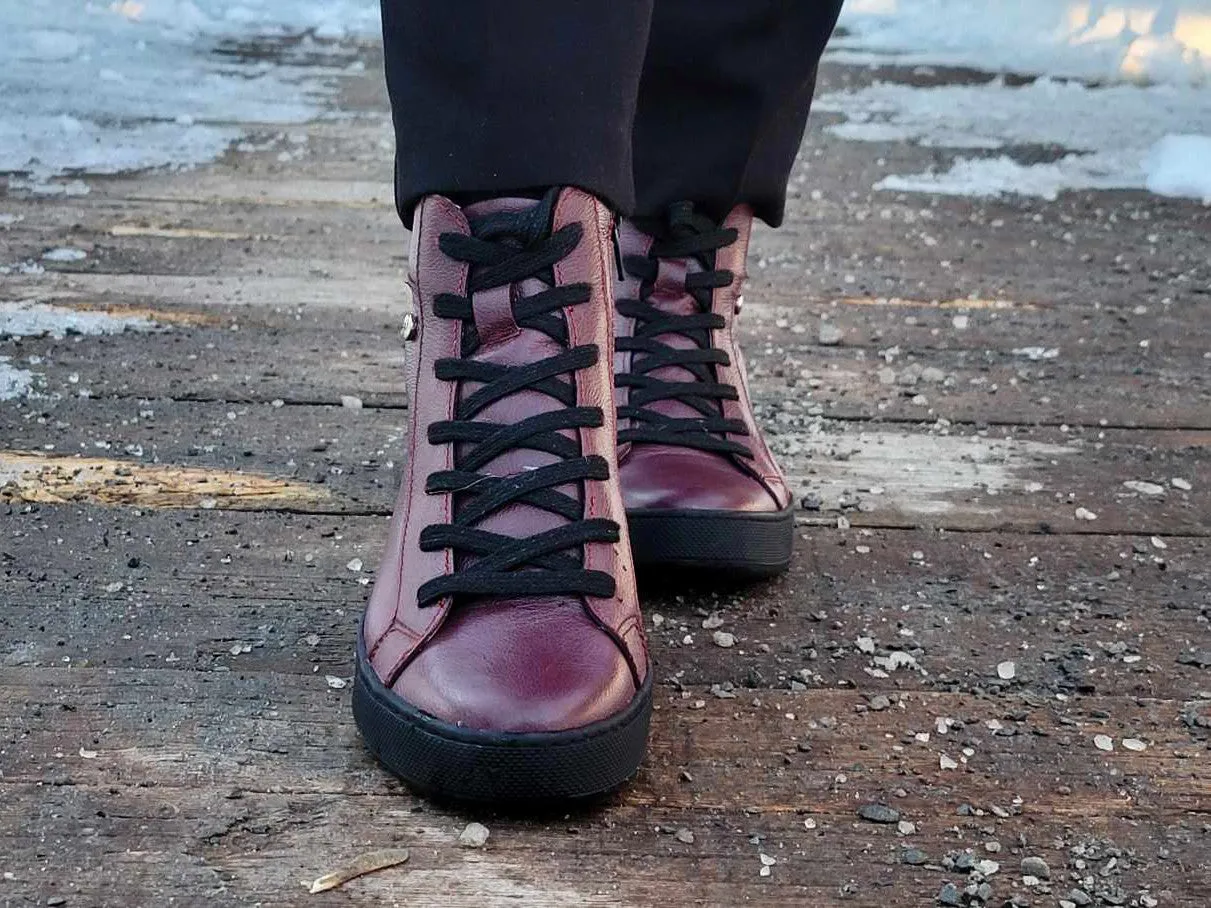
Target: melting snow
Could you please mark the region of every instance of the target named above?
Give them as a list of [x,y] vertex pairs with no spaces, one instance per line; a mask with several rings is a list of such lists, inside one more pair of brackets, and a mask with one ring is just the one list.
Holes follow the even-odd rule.
[[830,128],[844,138],[871,142],[910,141],[926,146],[983,152],[958,156],[947,170],[885,177],[875,188],[981,196],[1015,193],[1051,198],[1069,189],[1140,189],[1208,201],[1211,181],[1211,0],[1145,0],[1130,7],[1110,2],[1058,2],[1051,0],[974,4],[952,0],[854,0],[842,17],[847,32],[838,39],[832,57],[841,61],[964,66],[1028,76],[1027,81],[998,78],[983,84],[913,85],[881,82],[856,91],[828,93],[817,100],[817,109],[843,113],[847,121]]
[[28,393],[32,386],[33,378],[33,373],[10,365],[11,361],[9,357],[0,356],[0,401],[11,400],[23,396]]
[[75,262],[83,260],[87,257],[87,253],[81,249],[70,247],[59,247],[47,251],[42,254],[43,261],[60,262]]
[[848,0],[839,19],[844,31],[831,43],[831,56],[839,61],[964,66],[984,71],[1035,73],[1102,81],[1120,79],[1163,82],[1206,82],[1211,80],[1211,2],[1207,0],[1136,0],[1130,3],[1096,0]]
[[1146,186],[1151,191],[1160,195],[1199,198],[1206,204],[1211,204],[1211,136],[1187,135],[1168,135],[1155,145],[1145,161],[1147,176]]
[[155,330],[158,326],[152,320],[143,316],[131,316],[101,311],[78,310],[64,307],[26,302],[0,302],[0,338],[45,337],[62,338],[68,335],[96,335],[121,333],[127,330]]
[[[192,164],[215,158],[251,124],[300,122],[314,117],[326,77],[336,72],[332,40],[378,34],[378,5],[372,0],[128,0],[110,3],[97,0],[58,0],[52,2],[9,4],[4,16],[5,38],[0,43],[0,170],[30,174],[30,181],[19,184],[37,191],[57,191],[48,178],[68,172],[110,173],[169,164]],[[263,36],[282,38],[287,65],[241,47],[239,42]],[[58,191],[79,194],[78,185]]]
[[[159,330],[160,326],[149,318],[139,315],[126,315],[102,311],[90,311],[30,302],[16,302],[0,301],[0,340],[29,337],[49,337],[60,339],[70,335],[98,335],[117,334],[129,330],[144,331]],[[30,393],[35,379],[33,372],[13,366],[9,357],[0,356],[0,401],[17,399]],[[30,363],[38,362],[37,358],[31,358]]]

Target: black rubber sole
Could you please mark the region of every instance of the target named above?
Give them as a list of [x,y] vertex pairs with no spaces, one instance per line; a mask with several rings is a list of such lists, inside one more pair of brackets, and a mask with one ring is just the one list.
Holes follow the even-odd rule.
[[778,512],[758,513],[693,509],[655,509],[633,510],[627,512],[632,552],[637,566],[646,567],[656,566],[715,571],[755,578],[769,577],[784,572],[789,567],[794,539],[794,506]]
[[382,684],[366,657],[363,644],[359,641],[353,696],[354,718],[368,748],[389,771],[422,794],[444,799],[509,804],[577,800],[597,797],[614,789],[635,775],[645,753],[652,701],[651,673],[624,713],[604,721],[569,731],[545,733],[502,733],[470,729],[446,723],[409,705]]

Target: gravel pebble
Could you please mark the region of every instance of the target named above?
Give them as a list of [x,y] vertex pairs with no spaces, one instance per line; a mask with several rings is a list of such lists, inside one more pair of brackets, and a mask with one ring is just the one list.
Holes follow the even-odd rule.
[[936,900],[938,904],[946,906],[962,906],[962,897],[958,888],[953,883],[946,883],[942,888],[939,893]]
[[826,346],[834,346],[839,344],[844,336],[844,331],[840,328],[830,322],[822,321],[819,328],[818,339],[820,344]]
[[734,646],[736,641],[734,635],[728,632],[720,631],[715,631],[713,635],[713,641],[715,645],[724,648],[730,648]]
[[1130,480],[1123,483],[1125,487],[1140,494],[1152,497],[1161,496],[1165,494],[1165,490],[1163,486],[1155,483],[1144,481],[1134,480]]
[[997,676],[1003,680],[1012,680],[1016,674],[1016,663],[1010,660],[1001,662],[997,666]]
[[1041,880],[1049,880],[1051,873],[1048,864],[1042,859],[1036,856],[1028,856],[1021,861],[1021,869],[1023,876],[1032,876]]
[[859,817],[869,822],[883,824],[891,824],[898,823],[901,816],[899,811],[882,804],[867,804],[860,806],[857,812]]
[[485,826],[477,822],[470,822],[459,836],[459,843],[462,847],[471,848],[479,848],[484,846],[488,840],[490,833],[489,829]]
[[1097,749],[1108,752],[1114,749],[1113,739],[1109,736],[1104,734],[1099,734],[1094,737],[1094,744]]
[[917,848],[906,848],[901,851],[901,862],[913,866],[920,866],[928,863],[928,857],[925,852]]

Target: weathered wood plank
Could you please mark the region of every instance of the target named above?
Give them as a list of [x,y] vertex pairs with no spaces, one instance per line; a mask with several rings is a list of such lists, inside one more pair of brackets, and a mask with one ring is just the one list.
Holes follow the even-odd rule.
[[[902,848],[918,848],[936,865],[946,853],[975,847],[977,860],[994,858],[1006,868],[993,887],[1020,886],[1013,863],[1024,853],[1045,857],[1057,871],[1074,860],[1067,848],[1108,840],[1134,853],[1100,883],[1157,889],[1164,885],[1161,851],[1199,866],[1198,838],[1153,841],[1139,826],[1145,818],[1195,830],[1205,816],[1211,780],[1196,768],[1209,736],[1186,721],[1211,706],[1094,698],[1051,706],[948,695],[904,695],[890,710],[874,711],[855,693],[821,692],[752,696],[695,709],[686,700],[665,701],[656,715],[652,752],[637,781],[613,801],[614,822],[600,824],[593,813],[550,823],[486,816],[496,834],[484,859],[512,863],[538,886],[613,881],[625,902],[633,884],[681,904],[675,884],[702,861],[715,867],[707,879],[719,886],[745,886],[759,868],[758,851],[775,855],[771,898],[826,898],[848,882],[856,854],[880,868],[880,877],[914,900],[932,897],[951,874],[903,864]],[[288,904],[293,883],[329,869],[305,863],[332,859],[323,844],[334,832],[356,828],[362,848],[407,844],[420,849],[399,875],[421,884],[436,866],[472,874],[452,840],[463,820],[443,810],[424,810],[368,761],[348,717],[346,696],[278,676],[152,671],[33,670],[10,673],[25,714],[4,717],[4,734],[13,737],[4,786],[19,804],[42,783],[38,842],[79,836],[80,824],[93,829],[81,844],[110,852],[109,841],[186,864],[175,872],[205,869]],[[892,804],[913,831],[862,823],[855,810],[867,802]],[[1091,742],[1096,733],[1146,738],[1148,751],[1102,753]],[[1193,899],[1208,891],[1206,867],[1182,881],[1181,895]],[[938,769],[938,753],[972,751],[959,770]],[[654,828],[693,831],[694,842],[677,842]],[[955,723],[944,736],[935,731],[939,716]],[[19,839],[12,854],[20,859],[30,848]],[[984,850],[989,840],[1001,842],[1003,853]],[[117,862],[137,883],[141,872]],[[366,828],[364,817],[391,818]],[[927,744],[912,736],[934,730]],[[648,827],[637,839],[636,820]]]
[[[675,830],[685,815],[659,808],[613,808],[614,822],[578,812],[551,824],[489,818],[494,836],[485,852],[467,852],[454,844],[464,819],[430,811],[414,815],[401,797],[347,799],[323,796],[246,794],[236,802],[204,799],[190,792],[152,790],[107,792],[77,787],[21,791],[11,802],[18,810],[39,802],[45,815],[36,826],[46,844],[33,873],[22,863],[7,889],[42,901],[53,894],[70,895],[89,905],[125,905],[132,898],[169,891],[267,905],[413,904],[490,905],[714,905],[747,902],[764,905],[845,904],[930,904],[945,881],[966,882],[966,873],[903,864],[905,845],[933,855],[975,846],[1011,824],[950,818],[958,834],[904,838],[870,826],[836,835],[827,817],[812,834],[803,830],[801,817],[718,814],[693,825],[697,844],[688,847],[652,827]],[[1032,818],[1027,843],[1031,855],[1047,855],[1056,880],[1043,891],[1065,894],[1083,878],[1092,891],[1132,898],[1149,891],[1171,905],[1198,906],[1208,890],[1191,829],[1174,828],[1162,842],[1149,842],[1130,821],[1092,817],[1082,829]],[[305,897],[301,884],[360,853],[381,846],[410,848],[409,863],[321,896]],[[994,894],[1025,893],[1016,869],[1024,849],[1007,844],[997,856],[1005,869],[991,879]],[[778,861],[768,878],[758,877],[762,852]],[[76,859],[70,873],[61,856],[70,845]],[[641,816],[653,823],[639,831],[630,826]],[[22,860],[30,849],[26,838],[16,856]],[[1047,904],[1057,896],[1031,895]]]
[[[917,531],[803,528],[790,574],[774,582],[750,588],[644,582],[641,589],[660,680],[707,701],[735,690],[846,686],[865,692],[907,690],[1032,691],[1042,696],[1095,692],[1178,699],[1211,684],[1207,668],[1177,660],[1206,649],[1211,599],[1211,539],[1170,539],[1163,551],[1144,538],[1101,536],[1025,536]],[[309,676],[348,675],[355,630],[385,531],[385,520],[350,516],[32,506],[8,511],[0,558],[10,603],[0,616],[5,643],[0,659],[9,664],[87,664],[122,668],[174,665],[205,670],[286,672]],[[737,642],[727,650],[714,645],[710,617]],[[997,664],[1015,661],[1012,684],[997,679]]]
[[[1034,362],[1008,352],[939,350],[929,355],[927,375],[918,367],[911,385],[896,384],[910,359],[906,357],[892,367],[863,350],[790,343],[757,333],[748,344],[756,400],[766,423],[776,425],[781,414],[805,417],[817,411],[829,417],[859,420],[945,420],[983,424],[1032,424],[1211,429],[1211,373],[1202,354],[1173,352],[1163,362],[1128,369],[1100,354]],[[30,338],[0,343],[0,353],[20,362],[37,356],[37,391],[45,394],[138,397],[267,402],[278,399],[296,402],[338,403],[342,396],[360,396],[367,404],[400,407],[407,403],[402,379],[404,348],[395,314],[347,312],[340,317],[319,315],[307,326],[284,319],[272,325],[257,311],[249,311],[231,326],[182,326],[158,335],[128,333],[83,339]],[[885,368],[897,373],[888,385]]]
[[[844,511],[854,526],[1067,532],[1198,535],[1211,533],[1211,487],[1199,477],[1211,475],[1211,432],[1002,428],[980,432],[961,426],[940,431],[936,425],[889,424],[878,426],[810,417],[788,405],[773,424],[770,440],[789,475],[797,498],[811,504],[803,519],[825,521]],[[68,398],[20,401],[0,411],[0,436],[8,449],[53,457],[109,457],[122,463],[242,472],[312,485],[321,497],[274,505],[296,510],[388,514],[393,506],[403,458],[407,411],[395,409],[129,399]],[[88,489],[57,481],[46,493],[98,501]],[[0,490],[0,499],[35,493],[45,484],[30,480],[26,491]],[[118,502],[153,505],[156,486],[150,485],[142,502],[137,492]],[[217,507],[249,507],[257,500],[218,500]],[[1077,518],[1077,508],[1096,515],[1096,520]]]

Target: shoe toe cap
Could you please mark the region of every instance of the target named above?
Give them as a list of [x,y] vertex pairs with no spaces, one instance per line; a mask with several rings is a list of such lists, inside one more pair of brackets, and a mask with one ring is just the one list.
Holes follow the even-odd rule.
[[772,512],[780,509],[772,494],[759,480],[743,471],[727,457],[712,452],[651,445],[640,445],[632,448],[620,466],[620,478],[627,511],[650,509],[694,509],[747,512]]
[[582,727],[617,715],[631,703],[636,691],[629,665],[615,641],[593,622],[580,602],[538,600],[480,603],[457,607],[435,636],[405,668],[393,690],[407,702],[444,722],[471,729],[509,733],[564,731]]

